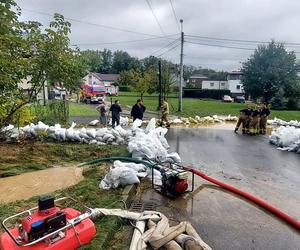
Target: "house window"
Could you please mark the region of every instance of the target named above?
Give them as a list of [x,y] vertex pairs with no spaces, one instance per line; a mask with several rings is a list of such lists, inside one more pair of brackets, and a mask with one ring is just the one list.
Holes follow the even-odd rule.
[[223,86],[224,88],[225,84],[224,81],[223,83],[222,81],[221,86]]
[[210,83],[210,86],[213,87],[214,87],[214,83]]
[[197,81],[194,79],[192,79],[192,82],[195,83]]
[[236,85],[236,89],[239,90],[241,89],[241,85]]

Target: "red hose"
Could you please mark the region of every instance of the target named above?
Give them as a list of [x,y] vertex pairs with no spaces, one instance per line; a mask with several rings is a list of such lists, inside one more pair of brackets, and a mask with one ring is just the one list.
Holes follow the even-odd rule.
[[267,202],[252,195],[236,188],[225,183],[221,182],[206,175],[200,171],[192,168],[187,167],[183,167],[185,170],[190,171],[206,180],[215,184],[230,191],[239,195],[249,200],[266,209],[285,221],[290,224],[297,229],[300,230],[300,222],[291,217],[273,206],[267,203]]

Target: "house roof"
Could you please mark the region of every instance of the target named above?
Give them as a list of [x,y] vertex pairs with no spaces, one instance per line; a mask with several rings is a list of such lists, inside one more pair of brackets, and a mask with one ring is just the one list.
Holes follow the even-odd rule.
[[196,78],[207,79],[209,78],[205,76],[200,74],[196,74],[189,77],[192,78]]
[[104,81],[117,81],[119,77],[119,74],[107,74],[93,73],[99,80]]

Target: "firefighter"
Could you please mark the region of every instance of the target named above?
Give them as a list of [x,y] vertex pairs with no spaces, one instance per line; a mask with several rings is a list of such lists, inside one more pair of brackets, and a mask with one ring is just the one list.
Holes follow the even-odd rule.
[[146,109],[146,108],[143,103],[141,99],[138,99],[135,105],[133,105],[131,112],[131,117],[133,117],[133,121],[137,120],[135,119],[139,119],[142,120],[143,119],[143,115]]
[[250,123],[249,126],[249,130],[248,134],[253,135],[259,134],[260,115],[260,107],[261,106],[257,105],[256,106],[253,110]]
[[236,134],[238,130],[240,126],[241,124],[242,126],[242,130],[243,134],[247,133],[249,129],[250,117],[252,113],[252,110],[249,104],[248,104],[245,109],[240,110],[240,115],[236,126],[234,131]]
[[169,105],[167,101],[165,99],[162,104],[162,108],[161,106],[162,111],[161,122],[161,126],[163,126],[163,123],[166,122],[166,127],[168,127],[169,129],[170,125],[170,124],[168,120],[169,109]]
[[96,109],[100,114],[99,121],[100,119],[100,126],[102,127],[106,127],[107,123],[107,116],[106,112],[107,114],[106,106],[104,101],[101,101],[99,105],[99,106],[96,107]]
[[262,104],[260,116],[260,134],[266,134],[266,129],[268,117],[270,114],[269,106],[265,105],[267,104],[265,103],[263,104]]
[[120,112],[122,112],[122,110],[119,104],[119,101],[117,100],[115,100],[115,103],[111,105],[110,110],[112,113],[112,125],[113,129],[115,126],[115,122],[117,125],[117,127],[120,123]]

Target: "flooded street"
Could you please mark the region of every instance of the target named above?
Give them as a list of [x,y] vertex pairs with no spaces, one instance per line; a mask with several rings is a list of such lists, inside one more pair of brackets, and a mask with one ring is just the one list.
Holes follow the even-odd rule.
[[[234,125],[221,128],[205,128],[193,129],[173,128],[168,131],[167,139],[172,149],[179,153],[185,165],[190,165],[219,180],[225,182],[261,198],[300,221],[300,158],[297,154],[279,151],[274,146],[269,145],[267,136],[249,136],[233,133]],[[194,225],[203,239],[214,249],[300,249],[300,234],[294,229],[264,210],[249,202],[219,188],[196,176],[196,189],[193,194],[189,194],[182,198],[171,200],[164,198],[159,194],[149,190],[143,200],[151,200],[158,205],[157,209],[168,214],[174,220],[188,220]]]
[[27,199],[33,196],[38,195],[50,193],[60,189],[68,187],[76,184],[83,179],[82,172],[82,168],[72,167],[56,167],[43,170],[26,173],[20,175],[9,177],[4,178],[0,178],[0,201],[6,203],[22,199]]

